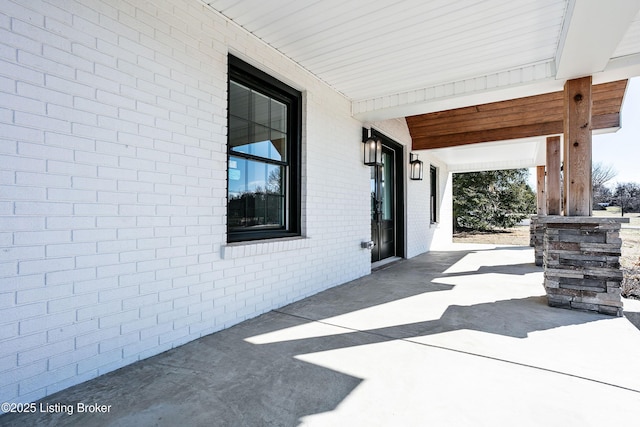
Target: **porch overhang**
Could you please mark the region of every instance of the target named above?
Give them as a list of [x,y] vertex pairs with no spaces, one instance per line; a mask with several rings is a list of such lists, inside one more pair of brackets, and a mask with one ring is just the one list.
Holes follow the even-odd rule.
[[[407,117],[407,122],[415,150],[443,148],[485,142],[511,140],[559,134],[563,133],[563,91],[551,93],[431,113]],[[627,80],[612,82],[593,86],[593,112],[592,131],[616,131],[620,126],[620,113],[627,85]]]

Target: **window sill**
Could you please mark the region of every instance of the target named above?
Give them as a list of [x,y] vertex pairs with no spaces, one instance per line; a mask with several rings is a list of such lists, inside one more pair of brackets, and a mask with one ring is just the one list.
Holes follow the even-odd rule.
[[221,246],[220,254],[222,259],[226,260],[259,255],[303,249],[310,247],[310,239],[305,237],[297,236],[295,237],[289,237],[272,239],[230,243]]

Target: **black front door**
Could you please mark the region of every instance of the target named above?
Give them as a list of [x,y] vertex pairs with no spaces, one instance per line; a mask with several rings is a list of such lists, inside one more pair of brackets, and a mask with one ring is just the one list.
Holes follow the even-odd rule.
[[396,204],[396,162],[394,149],[387,146],[383,145],[381,166],[370,166],[371,170],[371,232],[374,245],[372,252],[372,263],[389,257],[396,256],[396,223],[397,219]]

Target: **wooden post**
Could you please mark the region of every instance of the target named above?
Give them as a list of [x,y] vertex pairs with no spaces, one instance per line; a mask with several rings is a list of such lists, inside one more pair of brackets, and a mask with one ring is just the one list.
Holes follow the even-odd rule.
[[545,185],[545,166],[537,166],[537,179],[536,183],[537,189],[537,213],[539,216],[543,216],[547,214],[546,196]]
[[564,88],[564,178],[565,216],[592,216],[592,134],[591,130],[592,124],[592,78],[590,76],[567,81]]
[[546,164],[547,175],[546,184],[547,208],[547,215],[561,215],[561,161],[560,140],[559,136],[547,137]]

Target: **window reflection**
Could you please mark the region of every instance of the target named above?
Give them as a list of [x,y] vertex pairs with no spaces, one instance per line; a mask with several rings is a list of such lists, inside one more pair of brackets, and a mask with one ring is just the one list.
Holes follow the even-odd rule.
[[231,229],[243,229],[248,227],[259,228],[279,228],[284,227],[284,197],[283,184],[284,166],[277,165],[231,156],[229,162],[228,182],[229,188],[229,209],[228,224]]
[[286,148],[286,116],[287,112],[286,105],[232,81],[230,85],[229,130],[229,142],[231,151],[253,155],[279,161],[287,161]]

